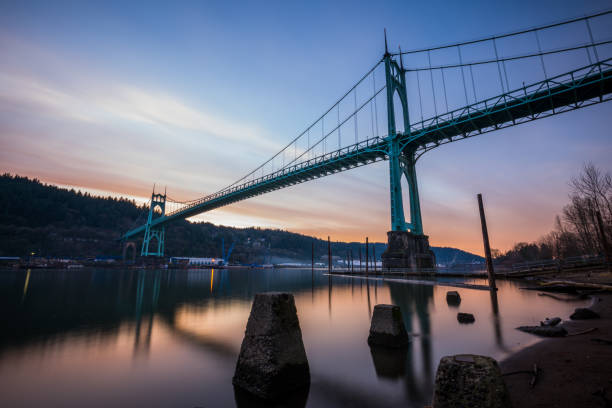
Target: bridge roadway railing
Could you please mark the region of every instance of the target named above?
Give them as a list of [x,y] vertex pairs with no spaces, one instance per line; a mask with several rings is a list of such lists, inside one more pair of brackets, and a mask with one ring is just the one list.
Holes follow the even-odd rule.
[[404,136],[402,143],[403,148],[412,145],[422,154],[442,144],[539,119],[609,100],[612,92],[612,57],[605,60],[514,90],[414,124],[409,135]]
[[[499,129],[542,118],[609,100],[612,93],[612,58],[601,61],[464,107],[411,125],[410,132],[399,134],[402,150],[415,150],[419,156],[440,145]],[[188,206],[153,220],[152,226],[161,225],[174,220],[187,218],[223,206],[271,191],[356,167],[387,159],[387,137],[375,137],[281,169],[258,178],[217,192],[193,202]],[[123,238],[127,239],[144,231],[145,227],[141,226],[126,233]]]

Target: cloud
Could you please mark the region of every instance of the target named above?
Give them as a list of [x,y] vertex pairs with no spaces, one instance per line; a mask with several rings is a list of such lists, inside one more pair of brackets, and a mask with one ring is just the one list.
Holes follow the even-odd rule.
[[25,109],[30,109],[39,114],[61,116],[69,120],[74,120],[88,122],[98,122],[94,111],[89,109],[83,98],[73,94],[67,93],[51,84],[40,78],[17,75],[5,72],[0,72],[0,103],[13,106],[17,105],[21,106]]
[[97,103],[103,109],[117,116],[128,120],[173,128],[192,130],[231,141],[251,144],[259,149],[263,148],[274,150],[281,147],[277,144],[272,142],[264,136],[262,132],[255,125],[239,123],[235,119],[229,120],[218,115],[214,115],[192,107],[170,95],[159,92],[144,90],[126,85],[112,86],[113,92],[97,98]]
[[[154,182],[171,185],[191,197],[214,191],[229,183],[257,165],[257,157],[266,157],[281,148],[260,127],[246,121],[228,117],[159,87],[136,86],[129,80],[118,80],[96,72],[100,67],[90,67],[81,61],[8,35],[1,35],[0,44],[6,58],[0,59],[0,141],[3,170],[34,174],[58,183],[71,184],[68,180],[71,174],[80,185],[83,180],[107,180],[102,184],[88,186],[108,190],[109,184],[118,185],[108,177],[130,179],[129,186],[139,182],[148,187]],[[217,171],[231,160],[241,165]]]
[[174,96],[158,91],[140,89],[130,85],[99,82],[80,89],[67,89],[45,78],[0,72],[0,103],[22,106],[25,110],[31,110],[33,115],[50,115],[66,119],[97,124],[110,124],[119,120],[161,127],[165,128],[168,134],[176,134],[182,130],[198,131],[202,137],[217,141],[221,140],[248,144],[257,149],[274,151],[281,146],[266,138],[256,126],[227,119],[191,106]]

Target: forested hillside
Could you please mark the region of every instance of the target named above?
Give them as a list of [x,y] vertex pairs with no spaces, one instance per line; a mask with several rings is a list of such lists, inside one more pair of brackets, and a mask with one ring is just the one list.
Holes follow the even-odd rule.
[[[32,253],[43,256],[90,257],[101,255],[121,255],[121,248],[118,239],[122,233],[144,221],[148,209],[138,206],[131,200],[92,196],[88,194],[44,184],[35,179],[4,174],[0,179],[0,256],[24,256]],[[327,242],[303,235],[280,230],[253,228],[237,228],[218,226],[208,223],[193,223],[182,220],[168,226],[166,236],[166,254],[173,256],[222,256],[222,240],[227,246],[236,243],[230,261],[245,263],[309,261],[311,257],[311,245],[315,243],[315,256],[317,260],[327,256]],[[482,261],[481,257],[453,248],[433,248],[439,263],[468,263]],[[332,242],[333,254],[344,257],[352,249],[354,257],[358,258],[360,244]],[[378,259],[387,245],[378,242],[374,247]],[[360,250],[365,253],[363,243]]]

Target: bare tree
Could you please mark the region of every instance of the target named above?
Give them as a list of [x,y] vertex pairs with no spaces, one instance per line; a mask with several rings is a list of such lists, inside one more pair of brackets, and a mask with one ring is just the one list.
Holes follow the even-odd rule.
[[612,177],[609,172],[603,173],[591,163],[587,163],[583,167],[582,173],[577,177],[573,178],[570,183],[572,190],[571,195],[575,195],[592,201],[595,207],[601,214],[604,219],[609,222],[612,215]]
[[[556,215],[554,229],[534,243],[518,243],[503,255],[497,254],[496,258],[499,263],[521,262],[539,259],[561,259],[574,256],[604,254],[611,249],[606,247],[605,243],[612,244],[612,177],[609,172],[603,172],[591,163],[586,163],[577,177],[571,179],[569,183],[571,190],[569,195],[570,201],[563,209],[561,216]],[[612,258],[612,253],[607,256]]]
[[[612,177],[609,172],[604,173],[592,164],[592,162],[584,165],[582,172],[578,177],[572,179],[570,183],[572,190],[570,194],[571,203],[563,208],[563,225],[558,221],[558,228],[560,232],[564,230],[571,232],[577,240],[582,254],[590,254],[603,253],[605,250],[603,242],[612,235]],[[602,236],[601,230],[598,226],[597,214],[599,214],[604,224],[603,230],[606,237]]]

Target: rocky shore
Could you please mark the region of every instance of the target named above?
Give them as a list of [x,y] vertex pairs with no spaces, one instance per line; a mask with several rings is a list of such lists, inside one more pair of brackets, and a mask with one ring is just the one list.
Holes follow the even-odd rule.
[[[533,407],[612,407],[612,293],[594,294],[591,308],[601,317],[595,319],[571,320],[562,323],[562,327],[569,333],[567,337],[548,338],[510,356],[500,363],[501,369],[514,407],[528,408]],[[532,372],[537,365],[538,374],[534,384]]]

